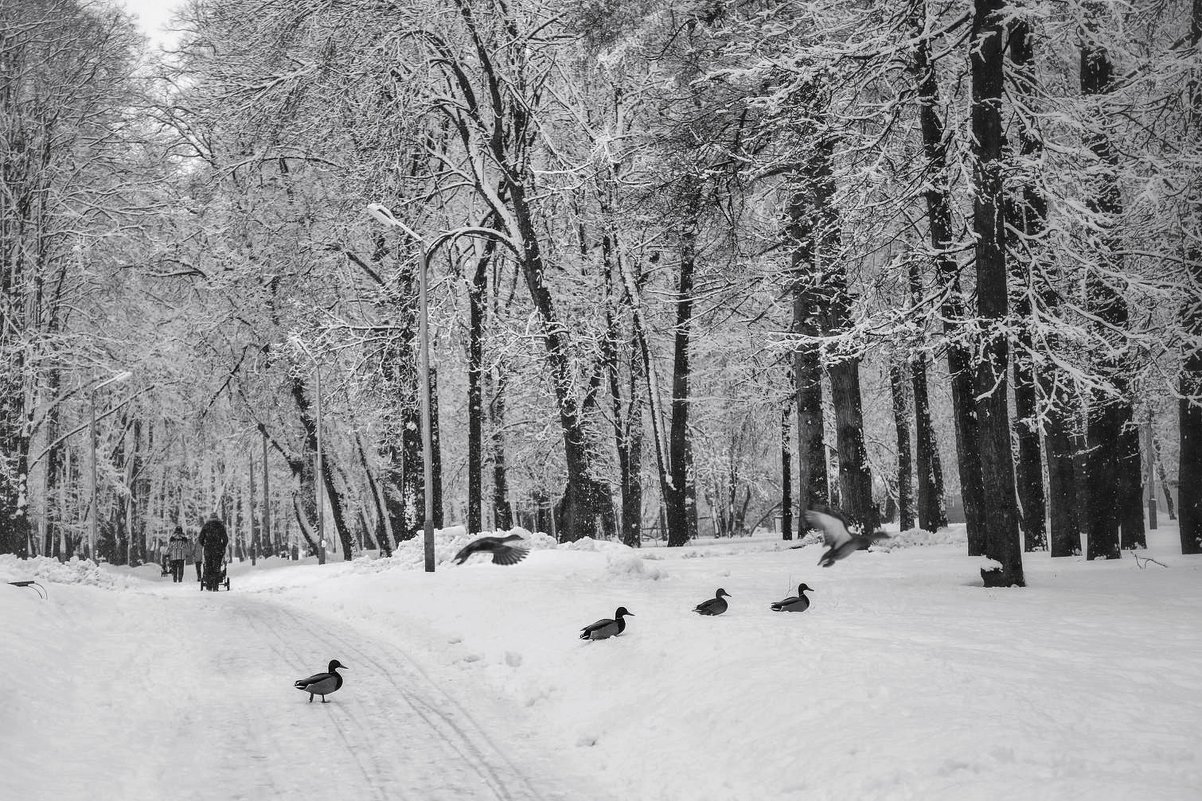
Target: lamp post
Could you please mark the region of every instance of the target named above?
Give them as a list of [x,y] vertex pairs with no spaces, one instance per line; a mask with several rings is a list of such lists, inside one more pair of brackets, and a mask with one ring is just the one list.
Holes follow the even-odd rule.
[[90,421],[90,470],[91,474],[90,499],[91,515],[89,541],[89,556],[93,561],[99,563],[95,552],[97,536],[97,421],[95,405],[95,394],[97,390],[110,384],[125,381],[133,374],[129,371],[123,371],[94,385],[89,391]]
[[367,210],[371,217],[381,223],[399,229],[416,242],[419,254],[419,331],[420,353],[420,405],[421,409],[425,512],[424,529],[424,565],[426,573],[435,571],[434,547],[432,453],[431,398],[430,386],[427,269],[428,255],[426,243],[422,237],[403,223],[395,218],[389,209],[381,204],[368,204]]
[[324,498],[323,475],[322,402],[320,366],[316,358],[305,346],[297,335],[292,338],[294,344],[314,363],[316,410],[316,512],[318,535],[318,557],[320,566],[326,563],[326,548],[324,534]]

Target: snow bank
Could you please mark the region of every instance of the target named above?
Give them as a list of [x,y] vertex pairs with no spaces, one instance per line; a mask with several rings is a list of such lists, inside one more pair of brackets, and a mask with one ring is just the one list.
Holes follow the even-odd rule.
[[966,533],[963,525],[958,525],[942,528],[936,532],[932,532],[919,528],[913,528],[893,535],[888,539],[878,541],[872,546],[874,550],[889,552],[896,549],[916,547],[926,547],[939,545],[958,546],[966,546],[967,540]]
[[13,555],[0,555],[0,581],[6,582],[33,579],[45,583],[94,586],[105,589],[124,589],[131,585],[128,576],[113,573],[89,561],[73,558],[66,563],[50,557],[36,557],[22,560]]

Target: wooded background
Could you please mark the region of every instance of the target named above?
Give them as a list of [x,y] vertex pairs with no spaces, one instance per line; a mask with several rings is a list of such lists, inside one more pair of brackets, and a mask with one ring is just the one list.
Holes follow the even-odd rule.
[[[345,557],[414,536],[424,515],[415,351],[417,245],[364,211],[378,201],[427,240],[436,391],[435,522],[484,530],[521,524],[560,536],[664,537],[674,546],[700,534],[734,535],[779,518],[787,539],[807,505],[833,503],[869,529],[885,514],[929,530],[962,518],[986,584],[1022,584],[1021,549],[1073,554],[1110,558],[1142,544],[1149,495],[1179,514],[1184,552],[1202,547],[1202,0],[898,2],[660,0],[194,0],[180,13],[177,51],[151,53],[124,11],[88,0],[0,0],[0,382],[0,551],[68,557],[88,541],[91,396],[97,412],[98,556],[116,562],[146,560],[160,537],[215,510],[230,524],[239,554],[315,544],[317,411],[321,409],[326,517]],[[92,388],[125,370],[130,379]]]

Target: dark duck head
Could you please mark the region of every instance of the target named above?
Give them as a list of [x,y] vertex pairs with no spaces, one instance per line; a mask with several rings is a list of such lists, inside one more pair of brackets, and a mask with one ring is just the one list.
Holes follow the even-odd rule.
[[326,703],[325,696],[339,690],[343,684],[343,678],[336,670],[341,669],[348,669],[336,659],[330,661],[327,672],[315,674],[307,678],[298,680],[294,683],[294,687],[310,694],[309,702],[311,703],[314,695],[322,695],[322,703]]
[[803,583],[798,586],[797,595],[788,597],[777,602],[771,604],[772,611],[802,612],[806,611],[810,605],[810,600],[803,594],[807,591],[814,591]]
[[705,616],[717,616],[728,610],[728,602],[724,599],[731,596],[723,589],[719,588],[716,592],[715,597],[707,600],[698,605],[693,611]]
[[851,534],[852,523],[838,511],[827,507],[805,511],[806,524],[822,532],[827,549],[822,555],[818,564],[823,567],[828,567],[858,550],[866,550],[875,542],[889,537],[882,531],[877,531],[870,534]]
[[584,640],[599,640],[619,635],[625,630],[626,624],[624,617],[634,615],[623,606],[616,609],[614,619],[603,619],[583,628],[579,637]]
[[479,538],[470,543],[459,551],[454,558],[455,564],[462,564],[472,555],[476,553],[491,553],[493,564],[510,565],[518,563],[527,556],[529,549],[506,544],[515,541],[522,541],[522,536],[515,534],[511,534],[505,537],[488,536]]

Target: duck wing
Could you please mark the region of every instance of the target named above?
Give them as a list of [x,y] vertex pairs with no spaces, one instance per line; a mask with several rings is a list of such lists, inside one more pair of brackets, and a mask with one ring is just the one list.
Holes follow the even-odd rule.
[[492,559],[493,563],[501,565],[513,565],[523,560],[528,554],[528,549],[505,545],[500,545],[494,550]]
[[798,602],[799,598],[795,596],[791,596],[771,604],[771,609],[775,611],[781,611],[786,607],[787,607]]
[[716,604],[716,599],[709,599],[695,606],[694,611],[701,614],[708,614],[712,612]]
[[827,511],[807,510],[804,515],[807,525],[821,531],[824,537],[824,542],[827,547],[839,547],[850,540],[851,536],[847,528],[845,518],[838,514],[827,514]]
[[322,672],[303,679],[298,680],[293,684],[296,688],[304,690],[312,686],[317,685],[324,681],[332,681],[334,674],[327,672]]
[[615,620],[611,619],[601,619],[592,624],[581,629],[580,639],[594,639],[593,635],[596,633],[601,633],[608,627],[612,626],[616,628],[617,624]]

